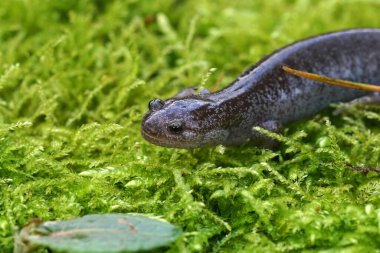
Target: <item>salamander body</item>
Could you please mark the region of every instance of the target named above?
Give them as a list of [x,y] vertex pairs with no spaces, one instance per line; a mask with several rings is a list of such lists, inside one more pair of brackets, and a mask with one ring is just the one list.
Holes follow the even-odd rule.
[[289,45],[278,50],[263,59],[240,75],[235,81],[225,88],[213,93],[203,90],[197,94],[191,89],[184,90],[175,97],[165,100],[155,99],[150,102],[149,109],[142,122],[142,136],[152,143],[163,146],[177,148],[194,148],[221,144],[226,145],[237,145],[249,140],[260,146],[265,137],[251,130],[255,125],[273,131],[279,131],[283,125],[316,113],[332,103],[349,101],[367,95],[367,92],[325,85],[314,81],[294,76],[283,71],[282,66],[289,66],[319,74],[356,82],[371,83],[380,83],[380,29],[354,29],[315,36]]

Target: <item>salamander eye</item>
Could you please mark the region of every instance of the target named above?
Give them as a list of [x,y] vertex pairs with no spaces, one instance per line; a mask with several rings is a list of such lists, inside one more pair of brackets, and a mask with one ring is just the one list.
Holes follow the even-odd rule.
[[170,123],[169,124],[167,127],[168,131],[173,134],[179,134],[183,132],[183,124],[184,126],[183,122],[179,121],[174,121]]
[[164,105],[164,101],[160,99],[154,99],[150,101],[148,107],[150,111],[156,111],[162,109]]

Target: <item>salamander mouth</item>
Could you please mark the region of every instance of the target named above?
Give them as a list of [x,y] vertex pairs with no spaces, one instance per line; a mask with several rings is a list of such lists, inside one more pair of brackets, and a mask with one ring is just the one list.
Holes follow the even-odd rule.
[[156,145],[172,148],[184,148],[182,149],[191,148],[196,148],[199,147],[193,144],[196,142],[189,142],[181,140],[177,140],[173,139],[169,140],[164,140],[149,132],[144,129],[142,129],[141,132],[144,138],[148,141]]
[[162,142],[163,144],[163,141],[161,139],[154,135],[143,129],[142,128],[141,132],[144,138],[150,142],[152,142],[152,143],[161,145]]
[[[154,144],[166,147],[181,147],[180,144],[180,142],[176,143],[176,142],[172,140],[170,141],[166,141],[147,131],[143,129],[141,131],[144,138],[150,142]],[[174,145],[177,144],[179,145]]]

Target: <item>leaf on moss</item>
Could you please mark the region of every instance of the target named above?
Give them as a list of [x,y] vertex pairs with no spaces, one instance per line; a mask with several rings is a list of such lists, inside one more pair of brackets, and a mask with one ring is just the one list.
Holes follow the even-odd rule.
[[66,221],[50,222],[33,222],[24,227],[16,239],[16,243],[17,253],[24,253],[31,252],[35,249],[41,247],[49,248],[55,252],[86,253],[93,252],[101,253],[134,252],[149,250],[168,245],[177,239],[182,232],[179,228],[165,221],[140,215],[122,214],[106,214],[102,215],[89,215],[79,218]]

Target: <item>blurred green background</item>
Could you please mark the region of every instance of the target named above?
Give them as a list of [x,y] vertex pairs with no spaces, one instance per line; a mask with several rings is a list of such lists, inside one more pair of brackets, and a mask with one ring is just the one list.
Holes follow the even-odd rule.
[[0,8],[0,252],[12,252],[14,231],[36,216],[44,220],[66,219],[92,213],[131,212],[159,215],[182,228],[185,233],[175,245],[162,251],[177,252],[375,252],[380,246],[380,188],[377,174],[364,175],[353,171],[345,164],[379,166],[379,109],[374,106],[348,108],[344,115],[333,116],[329,110],[286,129],[282,150],[271,151],[249,146],[234,148],[221,147],[192,150],[175,150],[153,146],[140,137],[140,121],[151,98],[168,98],[183,88],[200,84],[210,68],[217,68],[204,85],[214,90],[228,85],[245,69],[267,54],[285,45],[306,37],[336,30],[360,27],[380,27],[380,0],[335,0],[323,1],[301,0],[208,1],[88,0],[1,0]]

